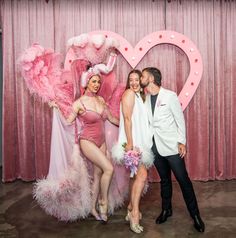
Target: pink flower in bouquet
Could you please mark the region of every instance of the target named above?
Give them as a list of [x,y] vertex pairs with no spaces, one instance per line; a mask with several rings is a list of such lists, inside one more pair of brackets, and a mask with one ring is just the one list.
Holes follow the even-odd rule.
[[139,149],[139,148],[136,147],[132,150],[130,150],[124,153],[124,164],[127,169],[130,169],[131,173],[130,172],[130,177],[133,177],[136,173],[137,175],[137,171],[140,159],[141,159],[141,154],[142,154]]

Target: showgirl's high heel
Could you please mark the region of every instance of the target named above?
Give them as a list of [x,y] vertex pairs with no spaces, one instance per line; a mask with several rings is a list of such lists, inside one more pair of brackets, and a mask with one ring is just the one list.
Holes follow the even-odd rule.
[[98,203],[100,204],[98,204],[99,210],[99,212],[102,223],[106,224],[108,220],[107,211],[107,204]]
[[101,221],[102,220],[100,216],[97,212],[96,210],[94,211],[92,211],[91,214],[95,219],[97,221]]
[[126,221],[130,221],[130,228],[133,232],[138,233],[144,232],[143,231],[144,229],[142,225],[141,227],[141,225],[137,223],[138,224],[134,224],[132,221],[132,218],[131,211],[127,210],[127,214],[125,218]]

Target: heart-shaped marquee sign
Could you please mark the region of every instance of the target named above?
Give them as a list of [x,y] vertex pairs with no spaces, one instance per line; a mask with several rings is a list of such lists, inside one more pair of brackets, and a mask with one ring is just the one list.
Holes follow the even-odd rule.
[[[133,68],[135,68],[149,50],[153,47],[160,44],[171,44],[176,46],[180,48],[187,55],[190,65],[190,72],[183,88],[178,96],[180,102],[183,110],[187,107],[193,96],[200,82],[203,70],[202,58],[200,53],[195,45],[189,38],[184,35],[174,31],[160,31],[154,32],[146,36],[138,42],[136,46],[134,47],[124,38],[120,35],[114,32],[108,31],[94,31],[87,34],[91,35],[98,34],[103,34],[107,37],[112,37],[119,41],[120,45],[118,49],[119,51],[130,65]],[[71,56],[69,50],[66,57],[65,63],[68,64],[68,60]]]

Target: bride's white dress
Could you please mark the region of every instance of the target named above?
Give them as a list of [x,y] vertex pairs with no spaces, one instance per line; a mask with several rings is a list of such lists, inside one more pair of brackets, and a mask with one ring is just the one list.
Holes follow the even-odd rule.
[[[149,127],[147,109],[139,93],[136,93],[134,106],[131,120],[132,122],[132,131],[133,145],[134,147],[138,147],[142,153],[141,159],[140,162],[146,166],[148,169],[151,165],[152,167],[154,157],[152,151],[151,152],[152,142],[152,135]],[[118,163],[122,163],[124,155],[124,148],[122,145],[127,142],[127,140],[124,125],[124,119],[122,111],[122,106],[120,106],[120,116],[119,133],[118,142],[113,146],[112,151],[112,156],[114,160]]]

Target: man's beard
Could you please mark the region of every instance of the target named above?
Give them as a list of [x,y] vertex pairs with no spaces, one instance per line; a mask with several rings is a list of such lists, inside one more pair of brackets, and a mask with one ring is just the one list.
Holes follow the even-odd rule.
[[144,88],[148,86],[149,85],[149,81],[148,81],[145,83],[140,82],[141,87]]

